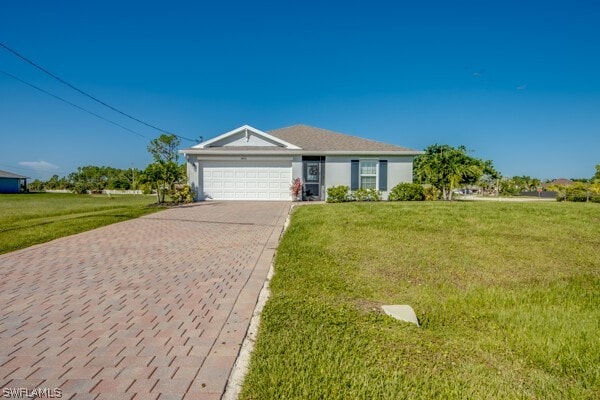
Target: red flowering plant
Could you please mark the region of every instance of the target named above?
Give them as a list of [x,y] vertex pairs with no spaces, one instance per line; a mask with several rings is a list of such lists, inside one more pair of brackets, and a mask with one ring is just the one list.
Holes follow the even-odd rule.
[[300,198],[303,184],[301,178],[298,177],[293,180],[291,185],[290,188],[291,193],[294,199],[297,200]]

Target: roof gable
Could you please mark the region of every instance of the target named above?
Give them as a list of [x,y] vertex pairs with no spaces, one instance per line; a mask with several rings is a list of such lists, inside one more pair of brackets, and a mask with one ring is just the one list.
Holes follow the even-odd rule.
[[192,148],[200,149],[219,148],[230,148],[234,150],[237,148],[258,148],[271,147],[275,148],[299,150],[301,148],[293,144],[252,127],[248,125],[244,125],[240,127],[225,133],[207,141],[194,146]]

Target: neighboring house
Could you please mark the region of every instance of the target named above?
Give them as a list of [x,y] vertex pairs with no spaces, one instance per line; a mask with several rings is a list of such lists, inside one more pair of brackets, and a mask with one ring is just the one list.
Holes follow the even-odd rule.
[[542,184],[542,187],[545,188],[555,186],[571,186],[575,184],[575,182],[569,179],[563,178],[559,178],[547,183]]
[[28,177],[16,174],[6,171],[0,170],[0,193],[20,193],[21,191],[26,192],[27,185],[27,181]]
[[326,188],[346,184],[353,190],[360,188],[374,188],[380,190],[385,198],[392,187],[401,182],[412,182],[413,157],[423,152],[304,125],[298,125],[264,132],[250,126],[246,125],[179,152],[186,156],[189,185],[196,191],[198,200],[291,200],[290,187],[293,179],[300,177],[304,184],[303,200],[326,200]]

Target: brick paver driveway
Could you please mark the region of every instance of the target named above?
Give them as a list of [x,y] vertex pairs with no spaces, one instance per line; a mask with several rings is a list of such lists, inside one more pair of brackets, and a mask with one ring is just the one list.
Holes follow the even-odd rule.
[[0,256],[0,374],[1,396],[19,397],[15,391],[42,389],[60,389],[63,399],[220,399],[248,326],[259,292],[265,280],[290,204],[279,202],[208,202],[164,211]]

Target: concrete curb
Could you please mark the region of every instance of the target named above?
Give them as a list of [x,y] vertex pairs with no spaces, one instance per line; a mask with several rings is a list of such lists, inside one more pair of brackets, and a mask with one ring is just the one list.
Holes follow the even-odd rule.
[[[244,379],[247,373],[251,356],[256,340],[262,312],[271,294],[269,286],[274,273],[274,264],[272,259],[270,267],[265,281],[259,295],[248,330],[241,347],[237,358],[230,374],[225,391],[221,399],[224,400],[235,400],[239,397]],[[276,243],[278,244],[281,238],[289,226],[291,214],[295,204],[292,204],[287,215],[283,228]]]

